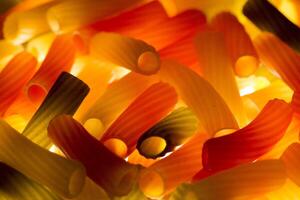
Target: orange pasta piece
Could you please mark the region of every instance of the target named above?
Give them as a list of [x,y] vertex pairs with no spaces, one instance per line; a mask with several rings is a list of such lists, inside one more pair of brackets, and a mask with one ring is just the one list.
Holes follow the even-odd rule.
[[36,59],[30,54],[26,52],[23,52],[18,54],[6,65],[6,67],[1,71],[0,76],[0,116],[3,116],[8,107],[12,104],[15,99],[17,98],[23,87],[30,79],[33,75],[35,71],[37,63]]
[[281,161],[282,159],[284,163],[286,168],[288,177],[295,183],[299,186],[300,186],[300,171],[299,173],[300,161],[299,157],[300,155],[300,144],[298,143],[293,143],[287,148],[281,157]]
[[221,33],[213,31],[205,31],[198,34],[196,38],[196,44],[199,60],[203,74],[204,78],[209,81],[216,90],[222,97],[225,101],[241,126],[245,125],[246,121],[246,116],[236,83],[234,73],[232,69],[232,64],[226,50],[225,41],[223,36]]
[[177,150],[167,157],[163,159],[156,162],[152,165],[146,169],[142,170],[139,180],[139,185],[141,189],[145,195],[151,198],[156,198],[169,193],[170,191],[183,182],[190,180],[201,168],[202,166],[201,156],[202,152],[202,146],[204,142],[207,138],[207,135],[199,133],[194,135],[190,140]]
[[300,71],[298,67],[300,60],[300,55],[298,54],[286,44],[279,39],[275,36],[269,33],[263,33],[257,37],[254,41],[255,46],[261,59],[267,66],[275,69],[279,74],[284,81],[294,90],[300,91]]
[[137,149],[135,149],[128,157],[128,162],[134,164],[139,164],[143,166],[144,167],[148,167],[154,163],[158,161],[158,159],[148,159],[143,156],[139,153]]
[[16,54],[21,52],[23,49],[24,48],[20,45],[15,45],[5,40],[0,40],[0,73],[2,70],[6,65]]
[[134,183],[137,171],[137,167],[128,163],[108,150],[105,146],[94,138],[83,128],[81,124],[76,121],[71,117],[66,115],[60,115],[52,120],[48,128],[48,135],[58,147],[60,147],[65,154],[72,159],[78,160],[86,167],[87,176],[111,194],[119,196],[129,193]]
[[210,139],[206,141],[203,147],[203,165],[206,170],[217,171],[235,166],[244,163],[250,162],[255,160],[267,152],[282,138],[292,119],[292,110],[289,104],[285,103],[284,101],[275,99],[270,101],[263,109],[257,117],[247,126],[231,134],[215,138]]
[[61,72],[70,70],[73,64],[75,57],[75,53],[76,51],[72,39],[71,35],[59,35],[53,42],[48,52],[46,57],[41,66],[34,76],[27,85],[27,92],[30,99],[35,103],[41,102],[41,101],[46,95],[49,90]]
[[188,36],[169,46],[160,50],[159,53],[161,57],[161,58],[166,59],[175,60],[180,63],[187,66],[200,75],[202,74],[202,70],[199,64],[198,57],[195,46],[194,41],[195,40],[195,36]]
[[[148,44],[143,41],[127,37],[119,34],[102,32],[95,35],[91,40],[90,50],[92,55],[101,60],[110,62],[118,66],[121,66],[133,71],[143,74],[148,75],[156,73],[159,69],[160,65],[160,59],[154,48]],[[123,53],[126,52],[126,54]]]
[[155,124],[172,110],[175,105],[177,101],[177,95],[174,88],[165,83],[156,83],[151,86],[135,99],[128,107],[114,122],[108,129],[101,140],[103,142],[111,138],[117,138],[122,140],[126,144],[128,149],[128,153],[132,152],[136,145],[137,141],[141,135]]
[[214,17],[211,22],[212,29],[219,31],[223,33],[227,49],[232,63],[232,67],[234,67],[234,70],[237,75],[242,77],[252,75],[257,68],[259,63],[257,54],[251,40],[249,36],[246,32],[242,24],[238,20],[235,16],[228,12],[222,12]]
[[100,120],[103,124],[106,129],[111,123],[122,111],[126,109],[131,102],[148,87],[155,81],[154,77],[145,76],[132,72],[119,80],[113,83],[108,86],[104,93],[86,113],[79,121],[85,122],[90,118],[96,118]]
[[299,91],[295,91],[293,96],[291,104],[295,114],[299,119],[300,117],[300,93]]
[[233,115],[221,97],[209,83],[201,77],[191,70],[185,67],[174,62],[166,61],[162,63],[162,65],[159,74],[162,80],[167,82],[174,86],[177,91],[179,95],[192,111],[195,113],[199,120],[199,122],[202,127],[208,134],[213,135],[218,131],[225,128],[238,128],[237,123]]

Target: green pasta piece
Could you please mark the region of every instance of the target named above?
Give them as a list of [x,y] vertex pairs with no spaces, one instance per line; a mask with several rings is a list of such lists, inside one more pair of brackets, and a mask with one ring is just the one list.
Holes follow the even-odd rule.
[[248,0],[244,6],[243,11],[244,15],[256,25],[261,30],[270,32],[276,35],[283,41],[296,51],[300,52],[300,31],[299,27],[294,24],[279,11],[269,2],[266,0]]
[[51,142],[47,135],[47,128],[49,123],[55,116],[63,114],[73,115],[83,100],[89,92],[89,87],[83,82],[79,79],[69,73],[63,72],[58,78],[52,87],[42,103],[23,131],[23,135],[24,135],[28,138],[42,147],[49,148],[51,144]]
[[[195,133],[198,127],[198,120],[196,116],[188,107],[182,107],[177,109],[170,114],[142,135],[139,139],[137,144],[137,148],[140,154],[148,158],[156,158],[164,155],[168,152],[172,151],[175,147],[181,145],[184,141]],[[148,138],[152,137],[157,136],[165,140],[166,144],[165,149],[160,153],[156,155],[148,155],[143,151],[142,146],[143,142]]]
[[31,180],[16,170],[10,167],[3,163],[0,163],[0,200],[35,200],[61,200],[61,198],[47,190],[45,187]]
[[113,197],[110,199],[115,200],[148,200],[148,199],[139,188],[138,185],[139,184],[135,184],[132,189],[131,192],[124,196],[120,197]]
[[0,123],[0,161],[8,165],[17,170],[31,179],[34,180],[40,184],[47,186],[50,190],[64,197],[72,198],[80,193],[85,181],[85,169],[78,161],[70,160],[49,151],[37,145],[8,125],[5,121],[1,120]]

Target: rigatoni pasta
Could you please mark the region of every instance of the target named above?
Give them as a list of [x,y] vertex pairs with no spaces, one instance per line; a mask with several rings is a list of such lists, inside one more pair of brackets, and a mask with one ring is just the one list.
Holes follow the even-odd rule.
[[82,165],[78,162],[66,159],[42,148],[32,142],[24,136],[20,134],[12,128],[4,121],[0,121],[0,147],[0,160],[41,184],[45,185],[52,190],[61,195],[70,198],[76,196],[81,190],[84,183],[85,171]]
[[62,114],[67,114],[71,115],[74,114],[80,104],[88,93],[89,89],[87,85],[80,80],[66,72],[63,72],[57,79],[42,103],[34,115],[30,120],[24,130],[22,134],[34,142],[43,147],[49,148],[51,143],[50,139],[47,136],[47,128],[50,121],[56,116]]

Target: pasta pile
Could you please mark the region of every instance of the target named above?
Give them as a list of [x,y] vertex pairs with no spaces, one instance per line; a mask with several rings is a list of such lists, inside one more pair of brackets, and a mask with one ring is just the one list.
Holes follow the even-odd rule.
[[177,200],[300,200],[300,3],[295,0],[87,0],[0,0],[0,195],[0,200],[141,200],[154,199]]

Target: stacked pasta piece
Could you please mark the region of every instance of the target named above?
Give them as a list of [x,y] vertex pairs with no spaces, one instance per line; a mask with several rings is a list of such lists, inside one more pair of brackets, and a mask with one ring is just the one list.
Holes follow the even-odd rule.
[[140,200],[144,199],[195,200],[271,199],[288,200],[300,198],[300,145],[299,141],[300,121],[300,27],[300,3],[296,1],[238,0],[212,1],[160,0],[2,0],[0,7],[0,200],[60,200],[64,199],[87,200]]

